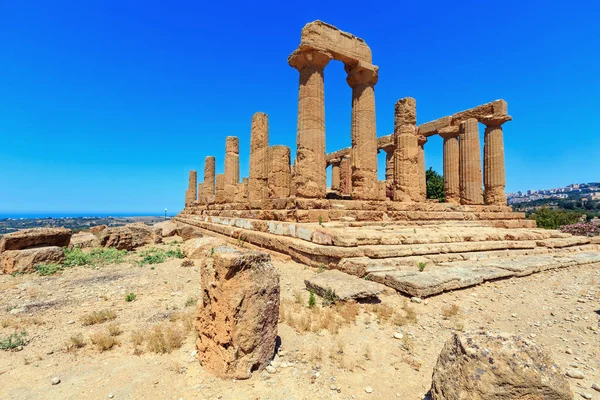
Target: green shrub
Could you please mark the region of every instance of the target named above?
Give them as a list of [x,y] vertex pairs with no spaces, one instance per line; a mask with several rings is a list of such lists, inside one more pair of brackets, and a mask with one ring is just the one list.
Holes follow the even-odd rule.
[[426,266],[427,265],[423,262],[419,262],[418,264],[418,268],[420,272],[423,272]]
[[123,261],[124,257],[128,254],[126,250],[119,250],[115,248],[110,247],[106,248],[97,248],[91,249],[88,253],[79,248],[70,249],[64,248],[65,260],[63,264],[65,267],[80,266],[90,266],[94,267],[102,265],[118,264]]
[[127,302],[131,302],[135,300],[137,296],[136,295],[136,294],[132,292],[127,295],[126,295],[125,299]]
[[435,199],[441,202],[443,202],[445,199],[444,185],[443,176],[435,171],[430,167],[426,172],[426,197],[429,199]]
[[39,264],[41,265],[36,265],[35,268],[39,275],[43,276],[47,276],[55,274],[55,273],[63,270],[64,269],[62,265],[56,264]]
[[323,305],[325,306],[329,306],[335,304],[339,299],[334,290],[330,288],[327,288],[327,290],[323,296]]
[[183,253],[179,247],[174,249],[162,250],[164,249],[153,248],[146,250],[141,253],[141,260],[139,261],[139,265],[142,266],[150,264],[157,264],[165,262],[168,258],[176,258],[181,259],[185,257],[184,253]]
[[563,226],[573,224],[579,221],[581,217],[581,214],[574,212],[570,212],[560,209],[553,209],[546,207],[540,207],[533,215],[539,228],[552,229],[558,229]]
[[6,338],[7,339],[0,340],[0,350],[11,350],[21,346],[24,346],[28,343],[26,342],[27,332],[23,331],[20,333],[14,333]]
[[316,298],[313,290],[311,288],[308,302],[308,306],[311,308],[315,307],[316,305]]
[[177,249],[170,249],[164,254],[169,258],[176,258],[181,259],[185,257],[184,253],[183,253],[179,247],[175,248]]

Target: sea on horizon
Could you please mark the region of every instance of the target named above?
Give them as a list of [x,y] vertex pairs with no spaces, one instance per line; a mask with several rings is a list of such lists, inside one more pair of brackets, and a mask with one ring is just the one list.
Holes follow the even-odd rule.
[[[115,212],[111,213],[107,212],[0,212],[0,219],[24,219],[63,218],[82,218],[86,217],[93,218],[118,217],[118,218],[127,217],[164,217],[164,213],[136,212]],[[173,213],[167,213],[167,216],[173,216]]]

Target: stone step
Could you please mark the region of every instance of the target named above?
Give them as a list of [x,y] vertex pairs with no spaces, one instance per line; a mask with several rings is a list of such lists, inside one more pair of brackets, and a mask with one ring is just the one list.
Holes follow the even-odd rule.
[[435,267],[427,268],[421,272],[415,267],[391,271],[385,271],[373,272],[368,275],[369,279],[393,288],[400,292],[411,296],[424,297],[435,295],[446,291],[461,289],[488,281],[516,276],[523,276],[546,270],[595,263],[600,263],[600,252],[584,252],[561,255],[548,254],[517,257],[506,259],[493,259],[474,262],[468,261],[445,263]]

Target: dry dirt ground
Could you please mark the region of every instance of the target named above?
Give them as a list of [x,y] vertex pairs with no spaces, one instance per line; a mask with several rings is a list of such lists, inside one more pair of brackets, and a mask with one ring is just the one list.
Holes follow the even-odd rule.
[[[282,303],[279,330],[281,346],[274,362],[276,373],[261,372],[246,381],[221,380],[204,371],[195,358],[194,335],[191,323],[200,287],[199,259],[190,267],[183,267],[181,259],[139,267],[139,252],[128,255],[126,263],[97,268],[74,267],[52,276],[0,276],[0,341],[15,332],[26,331],[28,343],[17,351],[0,351],[0,398],[7,399],[419,399],[427,398],[433,368],[444,342],[457,330],[494,329],[527,336],[547,349],[562,369],[577,368],[583,372],[584,380],[569,379],[577,399],[584,392],[599,400],[600,393],[590,389],[593,383],[600,385],[600,264],[539,273],[528,277],[498,281],[456,292],[443,294],[417,304],[395,293],[385,293],[380,304],[340,305],[332,307],[309,307],[303,280],[320,272],[273,254],[273,263],[281,275]],[[84,317],[105,310],[113,311],[112,321],[85,326]],[[135,292],[136,300],[127,303],[125,296]],[[54,386],[50,381],[57,376],[62,381]]]

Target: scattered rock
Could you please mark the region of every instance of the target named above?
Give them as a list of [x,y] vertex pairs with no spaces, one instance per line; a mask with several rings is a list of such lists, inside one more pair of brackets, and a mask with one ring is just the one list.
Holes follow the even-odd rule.
[[401,333],[397,332],[395,333],[394,333],[393,337],[396,339],[403,339],[404,335]]
[[74,234],[71,238],[69,246],[70,249],[77,248],[89,248],[96,247],[100,246],[100,242],[98,238],[93,233],[87,232],[81,232]]
[[384,285],[359,278],[337,270],[329,270],[318,274],[304,281],[307,289],[312,290],[318,295],[322,297],[326,297],[334,295],[337,300],[364,299],[375,298],[385,289]]
[[365,388],[365,392],[370,394],[370,393],[374,392],[373,391],[372,387],[368,386]]
[[567,376],[574,379],[584,379],[584,374],[580,370],[572,368],[567,370],[566,373]]
[[222,246],[226,246],[226,242],[224,240],[213,237],[206,236],[206,237],[191,239],[184,242],[181,248],[186,258],[191,259],[204,259],[210,255],[212,249]]
[[501,333],[479,332],[456,333],[446,343],[439,357],[433,373],[431,396],[431,400],[454,400],[470,398],[478,398],[490,400],[521,398],[556,400],[570,400],[574,397],[569,384],[546,352],[537,345],[518,336]]
[[192,226],[188,225],[183,225],[178,228],[177,232],[178,236],[179,236],[185,241],[196,238],[200,238],[204,236],[203,235],[202,232],[198,229]]
[[161,222],[153,225],[154,228],[159,230],[162,237],[171,237],[177,235],[179,226],[178,225],[178,224],[172,221],[168,220],[168,221]]
[[271,365],[269,365],[264,369],[270,374],[275,374],[277,371],[275,367]]
[[50,247],[42,247],[19,250],[9,250],[5,251],[0,254],[0,270],[7,274],[22,273],[28,273],[35,272],[35,266],[42,264],[61,264],[64,260],[64,253],[62,247],[52,246]]
[[592,396],[590,394],[586,393],[579,393],[582,398],[590,400],[591,398],[592,400]]
[[422,300],[420,297],[412,297],[411,300],[411,302],[419,304],[423,301]]
[[62,382],[61,381],[60,377],[53,377],[51,380],[51,384],[53,385],[57,385]]
[[595,384],[592,384],[591,388],[596,391],[600,392],[600,385],[593,383]]

